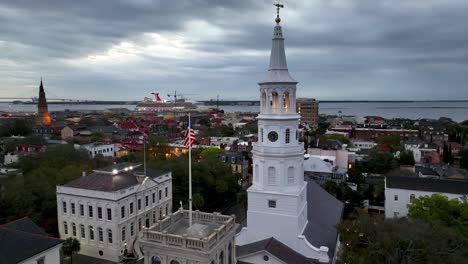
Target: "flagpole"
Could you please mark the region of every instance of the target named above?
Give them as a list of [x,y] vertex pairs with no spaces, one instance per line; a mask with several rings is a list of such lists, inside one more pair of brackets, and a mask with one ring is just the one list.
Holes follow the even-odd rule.
[[[192,142],[190,142],[189,145],[189,227],[193,226],[192,225],[192,171],[191,156]],[[189,124],[188,122],[189,128],[190,130],[191,128],[191,122],[190,111],[188,114],[189,120]]]

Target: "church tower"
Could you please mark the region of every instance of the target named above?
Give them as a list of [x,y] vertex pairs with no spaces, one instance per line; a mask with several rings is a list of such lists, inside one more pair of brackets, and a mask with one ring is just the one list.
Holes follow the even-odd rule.
[[50,125],[51,121],[50,115],[49,115],[48,111],[48,107],[46,99],[45,92],[43,87],[42,78],[41,81],[39,89],[38,109],[37,117],[37,121],[39,125]]
[[298,82],[291,77],[288,70],[285,53],[283,32],[280,24],[279,9],[282,5],[276,4],[278,13],[275,21],[269,67],[265,79],[259,82],[259,93],[261,104],[261,111],[257,118],[259,138],[253,147],[253,185],[247,190],[248,197],[247,225],[237,234],[236,244],[240,246],[246,245],[272,237],[305,256],[328,262],[326,250],[312,246],[303,234],[308,223],[307,188],[307,183],[304,179],[304,149],[298,138],[298,124],[299,116],[296,110],[296,86]]
[[304,149],[298,138],[298,122],[299,116],[296,111],[296,89],[297,81],[290,76],[287,65],[284,46],[284,41],[279,14],[276,18],[276,26],[274,27],[269,68],[265,79],[259,83],[261,103],[261,111],[257,118],[259,138],[252,151],[253,155],[253,184],[248,190],[247,235],[247,243],[273,236],[277,239],[293,248],[297,241],[298,235],[302,234],[307,222],[306,182],[304,181],[303,162]]

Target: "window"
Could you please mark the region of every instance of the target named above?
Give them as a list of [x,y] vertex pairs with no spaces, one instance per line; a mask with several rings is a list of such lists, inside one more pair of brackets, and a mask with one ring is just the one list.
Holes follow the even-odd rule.
[[411,194],[410,197],[410,202],[412,202],[415,198],[415,194]]
[[107,220],[110,220],[108,221],[112,220],[112,212],[111,208],[107,208]]
[[158,197],[159,195],[159,200],[163,199],[162,198],[162,192],[163,191],[159,190],[159,194]]
[[124,218],[125,216],[125,206],[122,206],[121,209],[121,218]]
[[398,195],[394,195],[394,200],[397,201],[398,201]]
[[295,176],[294,167],[289,167],[288,170],[287,183],[290,184],[294,184],[295,180]]
[[232,258],[233,260],[232,255],[232,243],[230,243],[228,247],[228,264],[232,264]]
[[126,237],[126,227],[124,227],[126,226],[122,227],[122,232],[121,230],[122,237],[122,241],[125,241]]
[[168,187],[165,187],[165,197],[168,197]]
[[133,238],[134,232],[134,224],[135,223],[131,222],[130,227],[130,234]]
[[67,212],[67,204],[64,200],[62,203],[63,213],[66,214]]
[[141,199],[138,199],[137,203],[138,209],[139,210],[141,210]]
[[71,203],[71,210],[73,215],[76,214],[75,207],[75,203]]
[[130,206],[130,214],[133,214],[134,207],[133,206],[133,202],[131,202],[129,208]]
[[45,256],[44,256],[42,257],[41,257],[38,259],[36,261],[37,264],[45,264]]
[[285,143],[288,144],[290,143],[290,129],[288,129],[290,128],[286,129],[285,136]]
[[172,264],[180,264],[180,262],[176,260],[173,260],[169,263]]
[[217,263],[221,264],[224,264],[224,253],[222,250],[219,256],[219,262]]
[[160,257],[154,256],[151,258],[151,264],[161,264],[161,260],[158,258]]
[[93,216],[93,207],[94,206],[90,205],[88,207],[88,216],[92,218]]
[[261,128],[261,139],[260,137],[261,140],[259,141],[263,142],[264,140],[263,141],[264,135],[264,130],[265,129]]
[[93,226],[89,226],[89,236],[90,240],[94,240],[94,230]]
[[271,208],[276,208],[276,200],[268,200],[268,207]]
[[166,204],[165,207],[165,214],[168,215],[169,213],[168,204]]
[[153,204],[156,203],[156,199],[155,192],[153,192],[152,195],[152,202]]
[[145,227],[148,228],[150,225],[150,220],[148,215],[146,215]]
[[149,198],[146,194],[145,199],[145,207],[148,207],[149,203]]
[[142,226],[142,222],[140,217],[138,220],[138,230],[141,231]]
[[290,110],[290,103],[289,92],[287,91],[285,92],[284,93],[283,98],[283,102],[284,112],[289,112]]
[[152,212],[152,216],[153,222],[152,220],[153,224],[156,222],[156,211],[154,211]]
[[102,242],[104,241],[103,236],[103,229],[99,227],[98,229],[99,241]]
[[66,221],[64,221],[63,224],[64,230],[64,234],[67,235],[68,233],[68,226]]
[[75,223],[72,223],[72,235],[75,236],[76,236],[76,227]]
[[84,216],[84,205],[82,204],[78,205],[80,206],[80,216]]
[[394,212],[394,218],[398,218],[399,216],[399,212]]
[[102,207],[99,207],[97,208],[98,212],[98,219],[102,219],[103,218],[102,213]]
[[113,243],[112,230],[108,229],[107,231],[108,239],[108,243]]
[[85,229],[83,224],[80,224],[80,230],[81,238],[85,238]]
[[268,184],[271,185],[275,185],[276,183],[276,177],[275,173],[276,175],[275,168],[273,167],[269,167],[268,170]]

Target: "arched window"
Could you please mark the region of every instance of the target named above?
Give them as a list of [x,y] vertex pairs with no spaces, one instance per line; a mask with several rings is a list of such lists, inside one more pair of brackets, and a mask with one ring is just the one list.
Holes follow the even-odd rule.
[[278,99],[278,93],[276,92],[272,92],[272,98],[271,102],[272,112],[274,113],[278,112],[278,108],[279,104]]
[[85,229],[83,224],[80,224],[80,230],[81,238],[85,238]]
[[224,264],[224,253],[222,250],[221,253],[219,255],[219,262],[217,263],[221,264]]
[[172,264],[180,264],[180,262],[176,260],[173,260],[169,263]]
[[151,259],[151,264],[161,264],[161,261],[159,257],[155,256],[154,255]]
[[99,241],[102,242],[104,241],[103,236],[103,229],[102,228],[98,228]]
[[72,223],[72,235],[75,236],[76,236],[76,224],[74,223]]
[[89,226],[89,236],[90,240],[94,240],[94,230],[93,226]]
[[67,235],[68,233],[68,226],[66,221],[63,222],[64,230],[64,234]]
[[261,104],[262,106],[262,111],[265,111],[266,109],[266,94],[264,91],[262,95],[262,100]]
[[290,103],[289,92],[287,91],[285,92],[284,93],[283,98],[283,102],[284,112],[289,112],[290,110]]
[[229,243],[228,250],[228,264],[232,264],[232,243]]
[[411,194],[410,197],[410,202],[412,202],[415,198],[415,194]]
[[107,231],[108,239],[108,243],[113,243],[113,237],[112,230],[108,229]]
[[288,144],[290,143],[290,130],[291,129],[287,128],[285,134],[285,143]]
[[288,168],[288,172],[287,181],[288,184],[294,184],[295,180],[295,176],[294,173],[295,175],[294,166],[293,168],[292,166]]
[[275,185],[276,183],[276,172],[274,167],[269,167],[268,170],[268,184],[271,185]]

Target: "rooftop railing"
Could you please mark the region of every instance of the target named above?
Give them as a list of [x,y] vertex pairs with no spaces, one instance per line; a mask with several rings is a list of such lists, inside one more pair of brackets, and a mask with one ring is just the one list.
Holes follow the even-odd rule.
[[224,236],[235,228],[235,216],[222,215],[219,213],[204,213],[197,210],[192,213],[193,222],[203,224],[212,224],[219,225],[219,227],[213,229],[211,233],[207,236],[202,238],[191,237],[186,234],[180,235],[168,233],[167,230],[171,225],[182,219],[189,219],[189,212],[186,210],[180,210],[172,214],[169,214],[165,219],[160,220],[154,225],[149,228],[143,230],[143,234],[142,239],[154,243],[173,247],[184,248],[199,251],[208,251],[216,245],[216,242],[224,238]]

